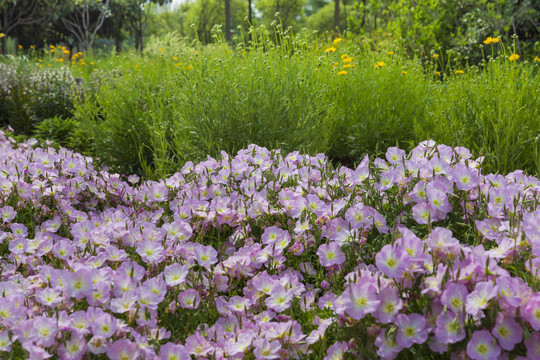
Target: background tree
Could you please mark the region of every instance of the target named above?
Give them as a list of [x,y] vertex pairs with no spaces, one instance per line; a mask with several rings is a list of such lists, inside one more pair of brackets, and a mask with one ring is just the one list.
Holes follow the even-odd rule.
[[339,31],[340,27],[340,0],[334,0],[335,7],[334,8],[334,29],[335,31]]
[[[321,8],[315,13],[310,16],[306,19],[306,24],[309,29],[314,29],[319,31],[319,33],[328,32],[332,32],[336,30],[335,21],[335,5],[333,0],[325,5]],[[351,12],[352,6],[348,5],[346,6],[340,6],[340,22],[338,28],[342,31],[347,29],[347,12]]]
[[4,34],[1,40],[2,44],[2,54],[7,54],[7,38],[15,30],[22,27],[42,23],[47,23],[50,19],[56,6],[56,0],[2,0],[0,3],[0,33]]
[[[225,14],[225,4],[223,0],[196,0],[190,7],[187,14],[187,23],[193,25],[199,40],[203,43],[208,43],[212,42],[212,29],[217,25],[224,25],[226,21]],[[235,30],[239,25],[246,29],[247,25],[244,20],[246,12],[246,5],[245,0],[231,0],[231,40]]]
[[151,12],[152,4],[156,4],[163,5],[166,3],[170,2],[170,0],[125,0],[127,3],[127,17],[134,37],[136,50],[142,52],[144,48],[143,40],[144,36],[144,32],[146,28],[148,19]]
[[83,50],[91,48],[95,40],[97,34],[109,13],[109,4],[110,0],[71,0],[66,3],[67,11],[65,16],[61,20],[66,28],[77,40]]
[[224,0],[225,2],[225,33],[226,41],[229,43],[233,42],[232,41],[231,26],[231,4],[230,0]]
[[192,3],[188,2],[182,4],[173,10],[160,12],[152,12],[148,21],[148,26],[146,32],[146,36],[163,36],[173,32],[178,32],[182,37],[186,37],[186,30],[188,30],[186,23],[186,18]]
[[276,19],[275,15],[279,12],[279,18],[285,30],[289,26],[294,26],[302,15],[306,0],[260,0],[256,3],[256,7],[262,14],[262,19],[264,23],[269,24]]

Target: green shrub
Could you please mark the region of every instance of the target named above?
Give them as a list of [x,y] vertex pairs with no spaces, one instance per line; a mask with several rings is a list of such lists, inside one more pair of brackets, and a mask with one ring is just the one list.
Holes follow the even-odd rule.
[[79,147],[74,142],[74,137],[79,125],[78,121],[71,118],[66,118],[66,119],[56,116],[55,117],[44,120],[35,125],[35,132],[36,137],[42,140],[49,140],[56,144],[66,147]]
[[24,62],[12,62],[10,63],[0,63],[0,127],[9,125],[19,133],[30,134],[36,124],[44,120],[55,116],[66,117],[70,116],[73,106],[71,96],[76,83],[68,68],[50,69],[41,69],[30,65]]

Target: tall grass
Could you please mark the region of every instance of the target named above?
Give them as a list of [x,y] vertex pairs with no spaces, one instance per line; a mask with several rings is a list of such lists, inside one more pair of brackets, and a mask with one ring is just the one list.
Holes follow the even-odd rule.
[[[73,144],[120,172],[141,174],[149,178],[163,177],[176,171],[187,161],[218,155],[223,150],[232,153],[253,143],[270,148],[311,153],[324,152],[334,161],[349,165],[358,161],[364,153],[378,154],[378,150],[397,145],[405,149],[418,142],[429,138],[455,146],[464,146],[485,157],[485,171],[506,172],[520,168],[532,173],[540,174],[540,111],[539,62],[532,59],[508,60],[512,50],[497,43],[494,55],[478,66],[459,65],[450,54],[439,54],[421,59],[410,59],[403,55],[398,44],[392,41],[374,42],[366,38],[321,41],[305,33],[295,34],[278,26],[270,31],[263,28],[252,30],[250,42],[244,39],[233,47],[226,44],[220,32],[214,32],[216,44],[203,46],[195,40],[181,39],[175,34],[151,40],[143,56],[132,53],[94,57],[88,53],[71,64],[72,72],[85,79],[87,90],[74,100],[74,118],[79,125],[70,136]],[[42,60],[57,65],[53,58]]]

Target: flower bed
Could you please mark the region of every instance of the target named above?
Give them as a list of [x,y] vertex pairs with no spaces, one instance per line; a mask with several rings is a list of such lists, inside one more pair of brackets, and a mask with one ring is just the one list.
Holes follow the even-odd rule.
[[117,359],[188,359],[192,356],[205,359],[352,358],[397,357],[436,358],[467,355],[473,359],[494,359],[500,356],[540,358],[540,294],[538,290],[540,243],[540,213],[538,209],[539,180],[517,171],[506,176],[479,174],[480,159],[472,160],[469,150],[423,142],[408,155],[396,148],[389,148],[384,159],[364,159],[356,169],[333,169],[323,155],[282,154],[252,145],[233,157],[223,153],[221,158],[186,164],[179,173],[163,181],[138,184],[137,176],[125,177],[94,169],[91,159],[66,150],[34,148],[33,141],[17,144],[0,132],[0,250],[1,254],[0,349],[22,357],[75,359],[97,355]]

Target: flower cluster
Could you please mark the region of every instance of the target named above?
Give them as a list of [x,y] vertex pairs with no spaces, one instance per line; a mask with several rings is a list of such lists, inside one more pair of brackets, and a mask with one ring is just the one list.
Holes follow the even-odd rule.
[[0,289],[0,351],[26,354],[28,358],[43,359],[58,355],[62,360],[104,354],[111,359],[225,359],[342,358],[346,356],[392,359],[401,353],[437,353],[480,360],[508,356],[535,359],[540,357],[540,293],[538,287],[540,240],[539,180],[517,171],[506,176],[480,174],[481,159],[473,160],[469,151],[424,141],[409,154],[397,148],[388,149],[385,159],[365,157],[357,167],[333,169],[324,155],[283,154],[253,145],[231,157],[224,152],[220,159],[209,158],[199,164],[185,163],[180,172],[167,179],[140,183],[136,176],[125,177],[96,169],[90,159],[67,150],[34,148],[34,141],[17,144],[4,133],[0,133]]

